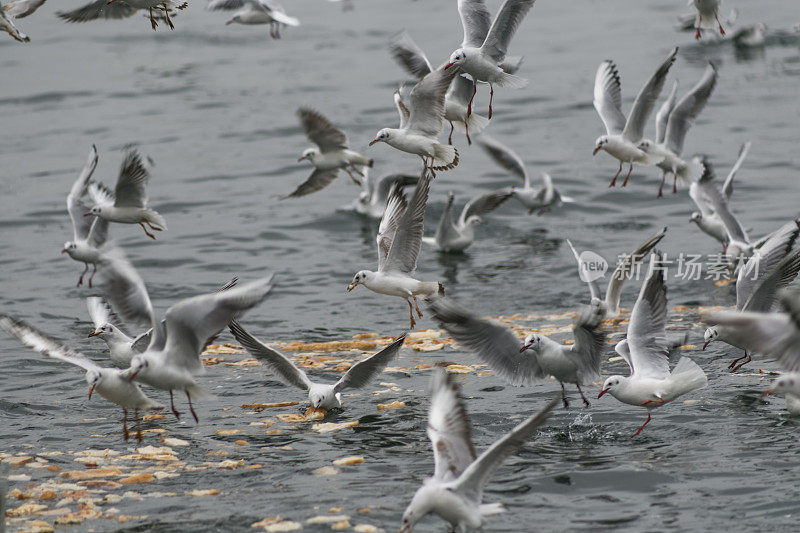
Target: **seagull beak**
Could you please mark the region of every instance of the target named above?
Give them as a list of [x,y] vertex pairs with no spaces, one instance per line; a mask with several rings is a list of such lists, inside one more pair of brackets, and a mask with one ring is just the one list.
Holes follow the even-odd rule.
[[768,389],[762,392],[762,397],[765,397],[774,394],[773,390],[772,389]]
[[85,213],[84,212],[84,216],[90,216],[93,214],[90,211]]
[[531,344],[527,344],[523,345],[521,349],[520,348],[520,353],[524,352],[530,348]]
[[370,141],[369,146],[372,146],[377,143],[380,142],[380,139],[377,139],[377,138]]
[[[234,23],[233,19],[225,22],[225,25],[229,25]],[[299,160],[297,161],[299,161],[303,160],[301,159]]]
[[708,345],[711,341],[709,340],[704,342],[702,350],[704,351]]
[[598,399],[602,397],[603,395],[609,391],[609,389],[603,389],[598,395]]
[[67,249],[66,248],[62,248],[62,249],[60,253],[62,254],[67,253]]
[[131,382],[135,379],[139,372],[138,370],[136,371],[131,373],[131,374],[129,377],[129,382]]
[[349,292],[353,290],[358,284],[357,282],[352,282],[348,285],[347,290],[347,292]]
[[95,388],[95,385],[93,385],[90,387],[89,394],[89,399],[91,399],[93,392]]
[[593,156],[597,154],[601,149],[601,147],[595,147],[592,154]]
[[453,66],[455,64],[451,62],[448,62],[445,66],[444,68],[445,70]]
[[87,336],[90,337],[98,336],[101,332],[97,330],[93,331]]
[[297,162],[301,162],[307,158],[306,156],[300,156],[302,157],[298,158]]

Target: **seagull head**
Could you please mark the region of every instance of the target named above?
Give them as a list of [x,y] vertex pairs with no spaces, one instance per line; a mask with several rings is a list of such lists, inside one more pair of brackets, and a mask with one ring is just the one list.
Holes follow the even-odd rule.
[[652,142],[646,139],[641,141],[637,144],[637,148],[642,151],[649,153],[651,152],[654,146]]
[[796,393],[798,384],[800,384],[800,375],[793,373],[789,373],[781,376],[776,379],[769,388],[762,393],[762,396],[767,396],[772,394],[789,393]]
[[317,150],[313,148],[310,148],[306,149],[298,160],[298,162],[303,162],[301,161],[306,160],[313,161],[314,157],[317,153]]
[[84,214],[84,216],[99,216],[103,213],[103,208],[100,206],[93,206],[89,211]]
[[369,272],[364,270],[362,270],[355,274],[352,282],[348,285],[347,290],[349,292],[351,291],[366,280],[368,276]]
[[73,241],[69,241],[64,244],[64,245],[61,251],[62,254],[66,253],[70,253],[74,251],[77,247],[76,243],[72,242]]
[[149,367],[149,363],[146,357],[142,354],[136,354],[132,359],[130,365],[129,372],[129,382],[132,382],[141,372],[146,372]]
[[[598,398],[600,398],[606,393],[611,391],[615,387],[619,386],[622,381],[623,377],[616,375],[607,378],[599,394],[598,393]],[[612,396],[614,394],[612,391]]]
[[519,352],[521,353],[529,349],[536,350],[540,349],[541,336],[537,334],[529,334],[525,339],[522,347]]
[[596,155],[609,141],[609,139],[607,135],[603,135],[597,139],[593,150],[593,155]]
[[98,385],[102,382],[103,377],[102,373],[98,370],[89,370],[86,374],[86,381],[90,388],[89,391],[89,399],[91,399],[93,392]]
[[435,494],[433,494],[424,483],[416,492],[410,503],[405,510],[402,517],[402,523],[400,533],[411,533],[415,524],[427,514],[431,511],[431,503],[434,499]]
[[240,16],[238,15],[234,15],[231,19],[225,22],[225,25],[229,25],[240,21]]
[[384,142],[388,141],[391,137],[391,130],[388,128],[384,128],[378,132],[375,138],[371,142],[370,140],[369,147],[379,142]]
[[456,65],[463,65],[463,64],[467,58],[467,53],[463,48],[459,48],[452,53],[449,59],[444,68],[448,69]]
[[704,344],[702,349],[705,350],[708,345],[713,341],[717,339],[719,335],[719,330],[714,326],[710,326],[712,327],[707,328],[704,334]]
[[696,211],[692,213],[690,218],[690,222],[699,223],[703,218],[702,213],[698,211]]
[[88,337],[93,337],[98,336],[104,338],[108,334],[112,332],[113,325],[112,327],[109,323],[105,323],[96,327],[91,333],[89,333]]

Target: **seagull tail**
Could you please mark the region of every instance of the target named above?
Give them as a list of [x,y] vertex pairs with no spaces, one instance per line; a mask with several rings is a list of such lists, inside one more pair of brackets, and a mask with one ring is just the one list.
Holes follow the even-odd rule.
[[672,384],[671,390],[675,397],[682,395],[703,387],[707,386],[707,378],[705,373],[694,361],[687,357],[682,357],[671,373],[670,380]]
[[192,401],[197,400],[211,400],[217,397],[213,394],[196,385],[189,385],[185,390],[191,395]]
[[455,168],[459,162],[459,154],[457,149],[451,145],[446,145],[439,143],[434,143],[434,170],[449,170]]
[[163,230],[167,229],[166,219],[159,213],[157,211],[150,209],[145,210],[145,216],[149,222],[157,226]]
[[680,171],[678,175],[689,184],[698,182],[704,173],[705,167],[701,160],[696,160],[694,159],[689,162],[685,168]]
[[[472,113],[466,120],[468,125],[468,131],[471,133],[478,133],[482,131],[490,123],[489,119],[476,113]],[[455,126],[461,131],[465,131],[466,129],[463,122],[454,122]]]
[[528,84],[528,80],[524,78],[512,74],[504,73],[500,80],[493,83],[499,86],[514,89],[520,89],[526,87]]
[[479,510],[482,517],[503,513],[507,510],[502,503],[493,503],[491,504],[481,504]]

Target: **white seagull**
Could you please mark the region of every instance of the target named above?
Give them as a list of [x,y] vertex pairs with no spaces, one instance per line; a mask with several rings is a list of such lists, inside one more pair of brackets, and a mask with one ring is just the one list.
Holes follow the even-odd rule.
[[668,173],[673,173],[673,193],[677,193],[677,181],[678,177],[690,184],[698,180],[704,171],[702,165],[693,161],[687,162],[680,158],[686,134],[698,115],[704,108],[715,86],[717,79],[717,69],[710,62],[702,78],[676,105],[675,98],[678,82],[674,83],[671,93],[656,115],[656,141],[642,140],[638,145],[638,149],[664,159],[656,165],[662,170],[662,178],[657,197],[663,196],[663,187]]
[[16,0],[7,3],[0,8],[8,16],[18,19],[24,18],[31,15],[43,5],[47,0]]
[[4,31],[10,35],[11,37],[20,42],[29,42],[30,38],[25,34],[19,31],[19,30],[7,16],[6,11],[7,6],[3,6],[0,0],[0,31]]
[[415,494],[403,514],[400,533],[411,533],[416,523],[428,514],[433,513],[450,523],[454,530],[463,533],[479,528],[484,524],[488,516],[504,512],[502,504],[482,504],[484,486],[505,459],[522,447],[525,443],[547,419],[558,400],[552,400],[541,411],[525,420],[495,442],[478,457],[475,451],[471,437],[471,429],[464,402],[457,385],[445,371],[438,369],[432,374],[431,395],[427,428],[427,433],[431,443],[435,464],[433,476],[425,480]]
[[334,126],[328,119],[318,112],[308,108],[301,108],[296,112],[308,139],[319,147],[306,149],[297,161],[309,160],[315,168],[313,173],[291,193],[283,197],[283,199],[300,197],[320,190],[332,182],[339,174],[340,169],[345,170],[354,182],[360,186],[360,180],[356,178],[353,172],[360,176],[364,175],[363,167],[372,167],[374,162],[360,154],[349,149],[349,142],[345,133]]
[[225,25],[229,25],[234,23],[250,25],[270,24],[270,36],[274,39],[280,39],[280,28],[281,24],[294,27],[300,26],[300,22],[297,18],[287,15],[283,6],[274,0],[212,0],[207,6],[207,10],[237,10]]
[[324,384],[311,381],[305,372],[297,367],[282,353],[260,342],[246,331],[235,319],[229,324],[229,328],[236,340],[241,345],[262,364],[272,370],[280,380],[286,384],[307,391],[311,407],[310,411],[321,411],[324,417],[328,409],[342,407],[341,392],[348,388],[359,389],[364,387],[380,374],[397,354],[405,339],[405,332],[383,349],[369,357],[356,363],[334,384]]
[[423,161],[424,168],[428,169],[435,178],[435,170],[449,170],[458,166],[459,158],[458,150],[454,146],[438,143],[438,137],[442,130],[445,111],[445,95],[459,69],[454,67],[446,68],[442,66],[426,75],[414,86],[409,95],[409,106],[405,104],[401,98],[399,92],[395,92],[394,99],[400,118],[400,128],[382,128],[369,144],[371,146],[379,142],[383,142],[401,151],[418,155]]
[[134,338],[130,337],[114,324],[116,317],[107,303],[100,297],[91,297],[86,299],[90,317],[94,325],[94,330],[87,336],[100,338],[107,344],[111,361],[118,367],[124,369],[128,368],[134,355],[143,352],[147,347],[150,341],[151,330],[143,333]]
[[84,263],[85,267],[79,278],[77,286],[81,287],[85,275],[88,271],[89,264],[93,264],[93,271],[88,280],[88,286],[92,288],[92,280],[97,270],[97,266],[101,258],[100,249],[107,243],[109,221],[98,217],[91,220],[85,217],[85,213],[88,209],[83,200],[89,189],[91,179],[98,162],[97,148],[93,145],[86,163],[77,179],[74,183],[67,198],[67,206],[73,228],[73,240],[65,243],[61,251],[62,254],[67,253],[73,260]]
[[157,321],[143,281],[132,265],[121,254],[112,252],[104,256],[101,271],[107,296],[114,310],[125,319],[134,322],[148,324],[153,331],[149,345],[143,353],[135,354],[126,372],[130,380],[135,379],[152,387],[169,391],[172,412],[179,418],[180,414],[174,407],[173,390],[182,390],[186,393],[191,414],[198,421],[191,400],[205,394],[197,384],[195,377],[205,372],[199,356],[210,339],[215,336],[233,319],[262,302],[270,292],[272,276],[221,291],[196,296],[181,300],[166,311],[164,321]]
[[464,32],[461,47],[452,52],[446,67],[458,65],[464,73],[469,74],[473,80],[472,94],[467,106],[467,117],[471,114],[472,104],[477,88],[477,82],[490,83],[490,98],[488,112],[488,119],[492,119],[493,86],[497,85],[502,87],[521,88],[527,84],[526,80],[503,70],[500,66],[505,60],[509,43],[525,16],[532,7],[536,0],[505,0],[490,26],[490,16],[483,0],[458,0],[458,9]]
[[651,420],[650,411],[694,390],[704,387],[707,383],[707,377],[701,368],[688,357],[682,357],[670,374],[665,327],[667,316],[667,303],[662,256],[657,251],[651,257],[650,270],[641,290],[631,315],[627,331],[627,338],[617,344],[615,349],[630,367],[630,376],[612,375],[606,379],[598,398],[608,393],[624,404],[646,407],[648,414],[647,419],[632,436],[638,435]]
[[546,336],[536,333],[528,334],[522,343],[517,335],[507,328],[476,316],[446,298],[431,302],[430,308],[434,318],[458,344],[472,352],[508,383],[514,386],[522,386],[551,376],[560,382],[564,407],[569,408],[564,382],[575,384],[586,407],[590,405],[580,386],[588,384],[599,377],[602,353],[605,343],[606,333],[598,328],[604,315],[601,307],[596,304],[583,308],[573,326],[574,345],[564,345]]
[[[472,82],[463,76],[459,75],[454,78],[445,96],[445,109],[444,118],[450,125],[450,132],[448,138],[448,144],[452,144],[452,137],[455,123],[464,131],[469,144],[471,144],[470,132],[479,133],[488,125],[489,119],[476,114],[467,115],[467,106],[472,94]],[[394,59],[408,72],[419,80],[434,70],[424,53],[405,30],[390,39],[390,51]],[[518,65],[511,64],[506,71],[513,74]]]
[[605,298],[602,297],[601,290],[596,279],[592,279],[587,275],[590,271],[587,262],[592,259],[588,252],[579,253],[569,239],[565,239],[578,264],[579,271],[583,273],[580,278],[585,280],[589,286],[592,304],[598,303],[602,305],[606,317],[613,318],[619,315],[620,309],[620,297],[624,282],[630,279],[643,259],[648,256],[653,249],[664,237],[668,228],[665,226],[650,238],[638,246],[635,250],[621,258],[611,277],[606,288]]
[[[800,218],[784,225],[769,238],[744,264],[739,270],[736,283],[736,310],[740,312],[770,312],[776,305],[779,291],[792,283],[800,271],[800,247],[798,241],[800,234]],[[736,338],[731,329],[722,325],[711,324],[704,333],[704,350],[711,342],[719,340],[745,350],[744,356],[736,359],[728,366],[733,373],[752,360],[747,348],[736,343]]]
[[147,10],[152,29],[157,30],[157,19],[163,17],[170,29],[175,29],[170,17],[177,10],[182,10],[188,7],[188,2],[177,0],[95,0],[69,12],[56,12],[57,16],[68,22],[75,23],[85,22],[100,19],[118,19],[127,18],[135,14],[139,10]]
[[649,155],[637,147],[642,138],[646,124],[664,85],[668,72],[675,60],[679,48],[675,47],[669,54],[638,94],[627,119],[621,110],[621,83],[616,64],[610,60],[603,61],[597,71],[595,80],[593,104],[605,126],[607,133],[596,140],[593,155],[603,150],[620,161],[619,169],[608,186],[615,186],[617,178],[621,172],[623,163],[629,163],[630,167],[622,186],[626,185],[633,168],[633,163],[651,165],[659,162],[664,158]]
[[690,4],[694,6],[696,10],[696,16],[694,26],[696,30],[695,39],[701,39],[701,29],[705,29],[714,30],[718,28],[721,36],[725,36],[726,33],[719,19],[719,11],[721,0],[690,0]]
[[552,179],[548,173],[542,171],[542,188],[533,187],[530,177],[520,157],[512,150],[498,141],[484,134],[478,139],[478,143],[497,164],[513,175],[523,180],[522,187],[509,187],[510,194],[528,209],[528,214],[536,213],[540,215],[548,211],[553,207],[558,207],[566,203],[573,203],[574,199],[560,193],[553,185]]
[[441,252],[462,252],[474,242],[475,225],[487,223],[483,216],[494,210],[512,196],[508,188],[495,191],[483,194],[472,199],[465,205],[456,221],[453,220],[453,210],[454,194],[450,191],[446,206],[436,230],[435,237],[423,237],[423,242],[436,246]]
[[387,175],[377,179],[372,178],[368,169],[364,169],[364,175],[361,181],[362,190],[358,199],[343,209],[358,213],[367,217],[380,220],[384,213],[392,190],[395,186],[401,189],[408,186],[417,184],[419,179],[418,175],[399,173]]
[[127,426],[127,409],[134,409],[138,440],[142,441],[138,413],[139,409],[160,409],[164,407],[147,397],[140,389],[138,385],[129,381],[126,373],[114,368],[104,368],[97,365],[83,355],[72,350],[22,321],[4,314],[0,314],[0,326],[16,338],[23,344],[49,357],[73,364],[82,368],[87,372],[85,378],[89,388],[89,399],[95,391],[104,398],[113,403],[123,408],[123,434],[126,441],[129,437]]
[[[347,287],[348,292],[353,290],[357,285],[363,285],[373,292],[402,298],[408,303],[410,316],[410,329],[414,329],[415,323],[413,312],[415,307],[419,317],[423,317],[415,296],[444,295],[445,291],[441,282],[421,282],[411,276],[416,268],[422,240],[423,222],[430,186],[430,176],[424,175],[419,181],[409,202],[397,187],[393,191],[380,224],[377,237],[378,259],[378,271],[362,270],[355,274],[353,280]],[[412,298],[415,304],[412,308]]]
[[[696,224],[699,229],[719,242],[723,247],[723,254],[727,245],[727,234],[725,226],[719,216],[715,211],[710,199],[706,196],[697,182],[693,182],[689,189],[689,195],[699,210],[692,213],[690,221]],[[733,181],[735,176],[745,159],[749,151],[751,144],[749,141],[742,144],[736,161],[723,184],[721,192],[727,202],[729,202],[733,193]]]
[[85,215],[93,215],[110,222],[140,225],[148,237],[155,240],[155,235],[149,232],[145,224],[152,230],[158,231],[167,230],[166,222],[163,216],[156,211],[147,207],[147,186],[149,182],[150,175],[138,151],[130,149],[125,152],[115,189],[113,192],[103,185],[98,183],[92,183],[89,187],[89,192],[95,204]]

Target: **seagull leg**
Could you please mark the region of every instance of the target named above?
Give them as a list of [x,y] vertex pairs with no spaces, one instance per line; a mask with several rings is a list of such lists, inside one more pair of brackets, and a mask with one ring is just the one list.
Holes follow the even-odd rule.
[[559,382],[561,386],[562,394],[562,399],[565,410],[569,408],[569,403],[566,395],[565,388],[563,382]]
[[490,98],[488,110],[488,119],[492,119],[492,110],[493,90],[493,86],[494,85],[490,84]]
[[409,307],[410,319],[410,329],[414,329],[416,322],[415,323],[413,312],[413,308],[410,300],[406,299],[407,302]]
[[672,189],[673,194],[676,194],[677,192],[677,175],[673,170],[673,191]]
[[417,299],[416,299],[415,295],[412,294],[412,297],[414,301],[414,305],[416,309],[417,315],[418,313],[419,318],[421,318],[424,316],[423,315],[419,308]]
[[619,168],[609,185],[609,187],[614,187],[616,184],[617,177],[618,177],[622,170],[622,163],[620,160]]
[[430,171],[432,178],[435,178],[436,176],[434,164],[435,159],[436,158],[432,157],[430,159]]
[[171,30],[174,30],[174,26],[171,20],[169,13],[169,11],[166,4],[162,4],[164,8],[164,10],[166,21]]
[[[93,264],[93,269],[92,273],[89,277],[88,282],[88,287],[91,288],[92,288],[92,282],[93,278],[97,271],[97,263]],[[87,264],[87,268],[88,270],[88,266]]]
[[156,237],[148,231],[143,222],[140,222],[139,224],[142,228],[147,236],[154,240],[156,239]]
[[576,386],[582,398],[583,402],[586,407],[590,407],[591,404],[585,396],[581,389],[580,384],[576,382]]
[[125,441],[129,440],[129,433],[127,427],[127,411],[123,406],[123,436]]
[[163,231],[163,228],[159,227],[160,226],[155,226],[148,220],[145,221],[145,222],[150,229],[154,231]]
[[152,7],[150,8],[149,9],[149,15],[152,28],[155,31],[158,25],[153,15],[153,11]]
[[192,402],[191,401],[191,397],[189,392],[186,388],[185,391],[190,409],[190,411],[196,422],[197,423],[199,423],[199,420],[193,408]]
[[702,17],[699,13],[698,15],[698,19],[696,29],[695,39],[698,40],[701,38],[701,31],[700,27],[702,23]]
[[452,121],[449,121],[451,127],[450,132],[448,138],[448,144],[451,145],[452,145],[452,136],[454,129],[454,125]]
[[464,122],[465,126],[465,129],[466,137],[468,141],[468,145],[472,146],[471,145],[471,139],[469,133],[469,124],[468,120]]
[[470,115],[471,117],[472,109],[472,105],[477,89],[477,81],[473,79],[473,92],[468,104],[467,115],[467,119]]
[[[731,365],[734,368],[731,368],[731,372],[734,373],[740,369],[743,366],[748,363],[752,360],[747,350],[745,350],[744,356],[738,359]],[[746,359],[737,365],[733,364],[743,359]]]
[[718,17],[718,13],[715,13],[715,18],[719,28],[720,34],[721,36],[725,36],[727,34],[726,33],[720,22]]
[[623,187],[627,186],[628,180],[632,172],[633,166],[632,162],[628,164],[630,165],[629,170],[622,184],[622,188]]
[[651,418],[651,414],[648,410],[648,415],[647,419],[632,436],[633,437],[639,435],[646,425],[650,422]]
[[169,394],[170,392],[170,402],[172,413],[177,417],[175,418],[180,419],[180,417],[181,413],[177,411],[174,405],[173,394],[172,390],[170,388]]
[[79,278],[78,282],[76,286],[79,287],[83,284],[84,275],[88,272],[89,268],[89,267],[88,263],[85,263],[85,268],[84,270],[79,277]]
[[663,187],[665,183],[667,174],[667,172],[663,171],[662,172],[662,179],[659,188],[658,192],[657,197],[660,198],[663,196]]
[[136,430],[137,433],[136,436],[138,442],[142,442],[143,441],[141,429],[140,425],[139,410],[138,408],[135,408]]

